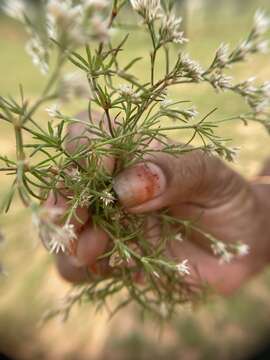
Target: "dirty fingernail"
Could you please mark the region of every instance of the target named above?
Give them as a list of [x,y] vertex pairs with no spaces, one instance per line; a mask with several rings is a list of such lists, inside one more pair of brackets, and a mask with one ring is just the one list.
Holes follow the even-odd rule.
[[166,185],[166,179],[164,174],[161,168],[157,165],[151,162],[147,162],[145,163],[141,163],[125,170],[117,176],[116,176],[114,180],[113,187],[121,202],[125,207],[133,207],[144,203],[151,200],[160,195],[164,192]]

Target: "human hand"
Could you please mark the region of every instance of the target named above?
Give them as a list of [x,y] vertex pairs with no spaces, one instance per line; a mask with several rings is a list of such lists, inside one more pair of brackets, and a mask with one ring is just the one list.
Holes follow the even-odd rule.
[[[228,263],[220,264],[220,259],[215,256],[203,234],[195,230],[187,232],[184,236],[184,241],[172,241],[168,247],[168,254],[176,263],[188,258],[191,270],[191,276],[199,282],[206,281],[216,290],[221,293],[227,294],[238,288],[243,282],[262,269],[270,260],[270,226],[267,220],[267,215],[270,205],[270,200],[266,203],[263,189],[259,186],[250,183],[216,157],[208,155],[198,150],[177,157],[159,152],[161,145],[156,142],[152,142],[151,147],[157,150],[149,155],[141,162],[130,168],[124,170],[114,178],[114,188],[119,200],[127,212],[148,214],[145,232],[150,241],[158,241],[159,233],[159,224],[153,216],[153,212],[168,208],[172,217],[195,221],[197,227],[226,244],[233,244],[240,241],[248,245],[250,250],[247,256],[235,259]],[[71,282],[80,282],[89,280],[88,271],[97,272],[105,276],[111,269],[106,261],[97,259],[106,251],[109,244],[109,236],[101,229],[91,225],[91,216],[86,208],[81,208],[76,212],[82,223],[72,219],[78,238],[77,247],[72,257],[62,253],[57,256],[57,265],[62,276]],[[70,140],[67,145],[67,150],[71,152],[78,146],[78,141],[72,143],[72,139],[85,132],[82,124],[73,124],[69,129]],[[51,195],[44,206],[51,207],[57,206],[65,211],[67,207],[66,200],[59,195],[56,200]],[[112,173],[115,163],[115,159],[104,157],[103,162],[108,171]]]

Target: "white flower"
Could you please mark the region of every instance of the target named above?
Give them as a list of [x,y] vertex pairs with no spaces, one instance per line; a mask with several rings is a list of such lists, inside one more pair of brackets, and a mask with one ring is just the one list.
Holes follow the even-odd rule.
[[43,75],[47,74],[49,69],[48,60],[48,53],[38,36],[35,36],[31,39],[30,39],[26,45],[26,49],[27,53],[31,56],[33,64],[38,67]]
[[160,35],[161,41],[165,43],[170,42],[172,42],[182,44],[188,41],[183,35],[184,34],[180,29],[180,25],[182,21],[182,17],[177,19],[175,15],[173,14],[168,14],[170,15],[166,15],[162,18],[162,22],[160,31]]
[[247,54],[251,51],[253,43],[252,43],[249,41],[246,40],[244,41],[238,45],[238,47],[234,50],[232,58],[233,59],[231,60],[236,59],[238,60],[236,61],[245,60]]
[[109,29],[106,21],[102,19],[102,17],[98,15],[94,15],[91,20],[93,31],[93,37],[97,40],[101,42],[105,42],[108,41],[109,37]]
[[256,77],[251,77],[245,81],[242,82],[237,85],[237,87],[244,96],[249,96],[255,94],[257,92],[257,88],[253,85],[253,83],[256,79]]
[[211,246],[212,250],[214,254],[220,257],[220,262],[221,264],[226,263],[230,263],[233,258],[234,257],[232,253],[228,251],[226,246],[223,242],[219,241],[215,241]]
[[101,11],[107,8],[109,4],[107,0],[83,0],[82,5],[85,9],[92,9],[92,8],[96,10]]
[[138,12],[145,20],[148,23],[158,19],[163,15],[162,7],[160,1],[161,0],[130,0],[130,2],[134,10]]
[[80,199],[79,206],[82,207],[89,207],[91,203],[92,195],[86,194],[84,194],[84,195],[80,197]]
[[184,240],[182,235],[180,232],[175,235],[175,240],[179,242],[183,242],[183,240]]
[[216,255],[222,255],[226,250],[227,252],[226,246],[223,242],[217,241],[218,242],[214,242],[211,246],[212,250],[215,256]]
[[71,73],[65,74],[61,80],[60,81],[59,88],[59,92],[60,98],[64,101],[68,101],[75,97],[89,99],[91,96],[91,94],[88,82],[86,77],[83,73],[79,72],[73,72]]
[[220,90],[224,90],[228,89],[232,87],[232,83],[231,83],[233,79],[231,76],[227,76],[221,73],[215,73],[211,75],[210,80],[211,83],[215,89]]
[[173,104],[173,100],[171,99],[165,99],[161,101],[160,102],[160,107],[162,108],[166,108]]
[[260,42],[256,44],[256,51],[261,52],[259,53],[265,54],[269,53],[269,40],[263,40],[265,41],[260,41]]
[[119,94],[125,98],[127,98],[133,102],[136,103],[138,102],[140,98],[140,94],[135,91],[129,84],[122,84],[124,85],[120,85],[118,89]]
[[72,242],[77,239],[77,237],[74,231],[74,225],[70,224],[65,224],[62,228],[58,227],[57,231],[53,235],[50,241],[50,252],[53,253],[57,253],[60,251],[65,252],[69,250]]
[[80,5],[74,6],[72,5],[72,1],[66,0],[68,1],[50,0],[47,5],[47,10],[49,15],[54,18],[55,22],[60,26],[65,28],[64,29],[66,32],[67,28],[66,27],[76,23],[77,20],[76,17],[82,15],[82,9]]
[[51,106],[45,109],[45,110],[51,118],[52,116],[53,118],[58,116],[59,114],[59,105],[56,103]]
[[263,83],[260,89],[263,93],[265,96],[270,97],[270,81],[267,81]]
[[186,119],[191,119],[199,114],[198,113],[198,112],[195,107],[190,108],[185,110],[182,110],[181,112]]
[[233,260],[234,256],[233,254],[227,251],[223,253],[220,259],[220,264],[228,264]]
[[242,243],[236,245],[236,255],[240,256],[241,257],[248,255],[250,251],[250,246],[246,244]]
[[268,31],[268,30],[270,27],[270,18],[266,15],[264,11],[260,10],[257,10],[257,11],[254,18],[254,31],[256,35],[261,35]]
[[44,246],[52,253],[57,253],[61,251],[66,252],[70,251],[73,243],[77,238],[74,229],[74,225],[67,223],[63,226],[56,225],[63,215],[63,209],[58,208],[54,208],[49,210],[43,209],[33,213],[32,220],[34,225],[38,227],[40,237]]
[[158,272],[157,271],[153,271],[153,275],[158,278],[160,278],[160,276]]
[[123,265],[124,261],[122,257],[121,256],[118,251],[116,251],[110,256],[109,261],[109,266],[112,267],[117,267]]
[[229,153],[228,153],[226,158],[229,162],[230,161],[234,163],[237,162],[241,148],[239,147],[232,147],[230,148],[229,149]]
[[216,52],[215,61],[214,59],[214,64],[218,67],[225,67],[228,62],[229,62],[229,45],[227,44],[222,43],[219,47]]
[[[56,29],[60,32],[64,33],[65,37],[69,41],[69,45],[76,47],[87,43],[92,40],[97,40],[101,42],[107,41],[109,37],[109,32],[107,20],[103,19],[101,11],[102,11],[110,4],[106,1],[89,0],[82,1],[82,4],[75,5],[70,1],[50,0],[47,6],[49,23],[50,27]],[[56,30],[52,31],[56,33]]]
[[18,20],[23,21],[24,19],[24,15],[26,11],[26,5],[25,1],[19,0],[5,0],[3,6],[2,4],[2,9],[4,13],[8,16]]
[[187,266],[188,260],[186,259],[180,263],[176,265],[176,269],[181,276],[190,275],[190,270],[188,264]]
[[190,58],[187,54],[186,54],[182,56],[180,60],[180,64],[181,70],[185,72],[186,74],[186,76],[188,76],[192,78],[196,81],[198,81],[202,79],[203,70],[199,63],[191,59]]
[[114,196],[108,191],[106,190],[107,191],[103,191],[102,196],[101,195],[100,200],[105,204],[103,205],[107,206],[112,203],[116,200]]

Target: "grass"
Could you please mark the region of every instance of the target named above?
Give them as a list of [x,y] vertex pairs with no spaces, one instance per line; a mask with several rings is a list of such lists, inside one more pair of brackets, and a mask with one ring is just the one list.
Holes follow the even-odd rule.
[[[41,313],[57,299],[64,295],[68,286],[59,279],[53,265],[53,261],[40,246],[33,246],[37,236],[32,228],[28,212],[16,203],[9,215],[0,220],[0,224],[8,240],[0,255],[8,270],[9,276],[0,278],[0,351],[6,351],[16,355],[21,359],[121,359],[184,359],[216,359],[218,350],[219,359],[232,359],[232,353],[242,354],[258,342],[262,336],[269,331],[270,274],[262,274],[232,298],[226,300],[220,299],[203,307],[192,313],[182,310],[170,325],[165,326],[161,340],[155,325],[148,321],[144,323],[137,317],[135,309],[129,308],[109,322],[105,313],[95,315],[91,308],[87,307],[74,314],[68,323],[64,325],[54,321],[41,330],[37,325]],[[8,22],[5,18],[0,18],[0,73],[1,94],[16,93],[19,83],[26,84],[25,91],[31,98],[35,98],[42,87],[44,79],[32,65],[24,50],[25,35],[17,24]],[[223,10],[207,17],[201,15],[191,16],[189,26],[189,37],[192,41],[187,51],[205,65],[209,60],[209,56],[222,40],[235,44],[248,29],[254,6],[253,2],[251,7],[240,17],[230,10]],[[269,154],[269,139],[261,127],[253,124],[246,127],[237,122],[231,122],[220,130],[236,144],[242,146],[242,154],[236,169],[248,176],[255,174],[262,162]],[[212,90],[202,85],[201,87],[186,87],[182,89],[174,89],[170,95],[177,99],[193,100],[200,111],[205,114],[210,108],[219,107],[216,116],[222,118],[239,112],[246,106],[230,95],[216,96]],[[261,79],[270,78],[269,57],[262,56],[236,68],[235,75],[240,78],[255,74]],[[127,53],[132,57],[136,48],[136,57],[144,53],[148,41],[142,32],[131,34]],[[14,154],[13,136],[7,126],[0,122],[0,153]],[[136,66],[137,73],[146,78],[148,73],[144,70],[148,59]],[[0,195],[5,193],[9,179],[1,176]],[[175,132],[174,137],[181,140],[181,134]],[[77,111],[84,103],[79,103],[73,111]],[[262,5],[264,1],[256,1],[256,6]],[[128,62],[128,57],[122,60]]]

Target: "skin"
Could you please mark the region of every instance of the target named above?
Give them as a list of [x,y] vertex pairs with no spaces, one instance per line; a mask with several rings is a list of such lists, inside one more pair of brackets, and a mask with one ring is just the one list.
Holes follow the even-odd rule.
[[[158,152],[146,157],[145,161],[122,171],[113,181],[113,185],[119,200],[128,213],[149,214],[145,228],[146,237],[151,241],[157,241],[159,236],[159,223],[151,216],[151,212],[167,208],[174,217],[184,219],[196,219],[196,224],[201,228],[225,243],[234,243],[240,241],[249,245],[250,249],[249,255],[234,260],[230,263],[221,265],[218,258],[213,255],[202,236],[194,231],[188,233],[183,242],[174,241],[168,246],[167,255],[177,262],[188,259],[192,272],[191,276],[199,282],[206,281],[220,294],[229,295],[254,275],[262,271],[270,262],[270,223],[268,219],[270,212],[270,185],[248,181],[229,167],[217,157],[207,155],[199,150],[176,157]],[[97,261],[98,257],[106,251],[110,240],[105,232],[101,229],[92,227],[91,216],[86,208],[79,208],[78,215],[83,221],[83,225],[73,220],[78,238],[77,246],[72,256],[61,254],[57,256],[56,263],[60,274],[67,280],[73,282],[80,282],[89,281],[88,271],[105,275],[110,271],[108,264],[104,261]],[[79,142],[71,139],[86,132],[82,124],[76,124],[69,127],[69,140],[66,146],[68,151],[72,153]],[[59,197],[55,199],[50,195],[45,205],[49,208],[55,207],[65,210],[67,206],[64,198]],[[103,158],[103,165],[109,173],[113,171],[116,160],[111,158]],[[270,160],[265,165],[260,175],[266,176],[270,175]],[[160,144],[153,142],[150,146],[156,149],[160,149]],[[99,121],[99,114],[94,114],[95,121]],[[87,114],[81,113],[80,118],[85,119]],[[82,141],[86,144],[88,140],[86,136]]]

